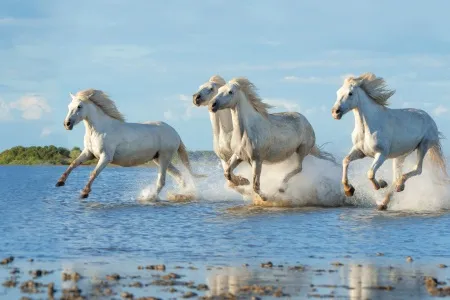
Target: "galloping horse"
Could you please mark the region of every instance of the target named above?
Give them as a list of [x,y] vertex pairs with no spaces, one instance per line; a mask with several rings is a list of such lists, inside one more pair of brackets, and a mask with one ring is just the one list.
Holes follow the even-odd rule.
[[77,92],[75,96],[70,94],[72,100],[68,107],[68,113],[64,121],[65,129],[70,130],[80,122],[84,121],[85,127],[84,148],[79,157],[74,160],[58,181],[56,186],[63,186],[72,170],[84,162],[94,158],[98,158],[98,162],[81,194],[81,198],[87,198],[91,190],[92,183],[104,168],[110,163],[126,167],[137,166],[152,160],[159,166],[156,192],[154,196],[156,198],[165,185],[166,171],[171,175],[184,187],[185,183],[180,173],[171,162],[176,151],[181,160],[193,177],[204,177],[204,175],[197,175],[192,172],[186,148],[174,128],[163,122],[131,123],[125,122],[123,115],[119,112],[114,102],[101,90],[88,89]]
[[233,79],[219,89],[217,95],[210,101],[209,110],[215,113],[220,110],[231,109],[233,124],[233,132],[231,144],[233,151],[225,176],[228,180],[232,180],[231,171],[243,161],[247,161],[252,165],[253,173],[253,190],[264,202],[267,198],[260,192],[260,176],[263,163],[275,163],[283,161],[295,153],[298,157],[298,164],[295,169],[285,176],[279,191],[284,192],[290,179],[302,171],[302,164],[304,157],[310,154],[316,157],[337,163],[331,154],[321,151],[316,145],[315,133],[311,125],[304,116],[296,112],[290,112],[270,114],[266,111],[270,106],[262,101],[257,94],[254,86],[248,79],[240,77]]
[[[403,191],[407,180],[422,173],[423,160],[427,152],[429,153],[434,165],[440,169],[446,179],[448,178],[445,159],[442,152],[440,140],[442,136],[438,129],[436,124],[429,114],[422,110],[410,108],[404,109],[388,109],[388,99],[396,92],[387,88],[384,78],[377,77],[372,73],[365,73],[358,77],[350,77],[346,78],[343,85],[337,92],[337,99],[332,109],[332,116],[339,121],[348,111],[353,111],[355,118],[355,127],[352,135],[353,147],[343,161],[343,174],[342,181],[346,196],[353,196],[355,189],[348,181],[348,167],[350,162],[367,156],[375,158],[367,174],[376,191],[387,186],[386,182],[375,178],[376,173],[386,159],[393,158],[393,182],[396,186],[397,193]],[[414,170],[402,175],[402,169],[405,157],[417,149],[417,162]],[[392,191],[387,194],[383,202],[378,204],[378,209],[382,210],[386,209],[392,195]]]
[[[214,113],[210,111],[210,116],[213,132],[213,145],[215,154],[220,158],[223,170],[225,171],[228,167],[228,163],[233,153],[231,146],[233,127],[231,113],[230,109],[224,109]],[[198,90],[193,96],[193,104],[197,106],[208,106],[210,101],[217,93],[220,87],[226,84],[225,80],[221,77],[217,75],[214,75],[205,83],[200,86]],[[235,185],[249,185],[249,180],[243,177],[235,175],[231,172],[231,183]]]

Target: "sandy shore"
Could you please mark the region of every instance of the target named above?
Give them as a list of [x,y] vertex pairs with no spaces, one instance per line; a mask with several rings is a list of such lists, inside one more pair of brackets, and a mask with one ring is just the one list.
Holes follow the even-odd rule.
[[2,287],[0,295],[1,299],[181,299],[185,298],[200,299],[257,299],[284,298],[295,299],[318,298],[361,299],[425,299],[437,296],[450,296],[450,287],[447,287],[449,273],[445,264],[417,264],[412,257],[402,261],[385,259],[380,252],[378,262],[359,263],[348,257],[338,261],[332,261],[319,257],[309,257],[306,264],[298,263],[291,264],[269,261],[235,265],[211,265],[200,263],[153,263],[149,264],[126,261],[113,261],[106,259],[84,261],[78,260],[69,260],[47,261],[8,257],[1,261],[0,272]]

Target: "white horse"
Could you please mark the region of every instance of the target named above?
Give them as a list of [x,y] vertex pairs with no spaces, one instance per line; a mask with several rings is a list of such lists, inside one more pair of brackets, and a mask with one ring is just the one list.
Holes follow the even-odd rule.
[[[353,196],[355,189],[348,181],[348,167],[350,162],[367,156],[375,158],[367,174],[367,175],[376,190],[387,186],[386,182],[375,178],[376,173],[386,159],[393,158],[393,182],[396,186],[397,193],[403,191],[405,187],[405,182],[410,178],[421,174],[424,157],[428,151],[434,164],[440,169],[447,179],[446,163],[442,151],[440,141],[441,135],[434,120],[425,111],[411,108],[405,109],[389,109],[387,100],[396,92],[387,88],[384,78],[377,77],[371,73],[366,73],[358,77],[350,77],[346,78],[343,85],[337,92],[337,100],[332,109],[332,116],[338,120],[346,113],[353,110],[355,118],[355,127],[352,135],[353,147],[343,161],[343,174],[342,181],[346,196]],[[417,149],[417,163],[414,169],[406,174],[402,174],[402,167],[406,156],[413,152]],[[392,195],[392,190],[387,195],[383,202],[377,206],[381,211],[386,209]]]
[[[224,171],[228,168],[228,163],[233,153],[231,146],[231,142],[233,130],[232,118],[230,109],[224,109],[214,113],[210,111],[210,116],[213,132],[213,146],[215,154],[219,157]],[[219,88],[227,83],[225,81],[221,76],[214,75],[205,83],[200,86],[198,90],[193,96],[193,103],[197,106],[208,106],[209,102],[217,93]],[[249,180],[243,177],[235,175],[231,172],[231,181],[233,185],[249,185]]]
[[56,186],[63,186],[72,170],[84,162],[94,158],[98,158],[98,162],[81,194],[81,198],[87,198],[91,190],[92,183],[102,170],[110,163],[126,167],[141,165],[152,160],[159,166],[159,170],[157,182],[157,188],[154,198],[156,198],[165,184],[166,171],[176,179],[180,185],[185,186],[185,182],[180,173],[171,162],[176,151],[181,160],[193,177],[205,177],[201,175],[197,175],[192,172],[186,148],[174,128],[163,122],[149,122],[141,124],[125,122],[123,115],[118,110],[114,102],[101,90],[88,89],[80,91],[74,95],[70,93],[72,100],[68,107],[68,113],[64,121],[65,129],[70,130],[81,121],[84,121],[85,127],[84,148],[81,154],[70,165],[57,182]]
[[290,179],[302,171],[302,164],[304,157],[310,154],[316,157],[336,163],[332,155],[319,149],[316,145],[315,134],[311,125],[304,116],[296,112],[289,112],[270,114],[266,110],[271,107],[262,101],[256,93],[254,85],[247,78],[235,78],[225,85],[219,88],[217,95],[210,102],[209,108],[213,113],[225,109],[231,109],[233,124],[233,132],[231,144],[233,151],[228,168],[225,172],[226,179],[231,180],[231,171],[244,160],[251,164],[253,172],[253,190],[264,202],[267,198],[260,192],[260,176],[263,163],[278,163],[296,153],[298,157],[298,164],[295,169],[285,176],[279,191],[284,192]]

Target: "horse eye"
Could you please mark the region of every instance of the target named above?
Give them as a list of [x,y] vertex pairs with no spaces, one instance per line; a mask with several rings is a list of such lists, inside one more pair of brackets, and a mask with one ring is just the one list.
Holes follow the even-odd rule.
[[80,105],[78,105],[78,109],[81,109],[83,107]]
[[227,93],[230,95],[234,92],[231,90]]
[[352,96],[354,94],[351,92],[349,92],[349,96]]

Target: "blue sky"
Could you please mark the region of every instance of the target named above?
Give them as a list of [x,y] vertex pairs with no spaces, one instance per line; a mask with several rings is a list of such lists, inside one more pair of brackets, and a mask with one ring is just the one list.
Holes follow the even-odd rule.
[[[207,109],[192,107],[191,96],[212,74],[220,74],[227,80],[237,76],[245,76],[255,83],[262,97],[278,107],[273,111],[295,110],[305,114],[315,128],[318,143],[331,142],[327,149],[338,152],[347,151],[351,145],[350,135],[353,128],[353,116],[349,115],[340,121],[333,120],[330,111],[344,75],[361,73],[369,71],[386,78],[389,85],[398,91],[391,101],[392,107],[413,107],[425,109],[434,117],[441,131],[450,138],[450,22],[448,1],[411,1],[406,5],[401,1],[305,1],[287,0],[213,1],[79,0],[75,1],[57,0],[29,1],[1,0],[0,5],[0,134],[0,151],[15,145],[39,145],[82,146],[84,128],[81,124],[72,132],[64,131],[63,124],[69,98],[68,93],[91,87],[106,91],[130,121],[163,120],[175,127],[191,150],[212,149],[211,128]],[[444,141],[445,152],[450,152],[450,141]]]

